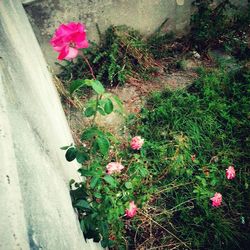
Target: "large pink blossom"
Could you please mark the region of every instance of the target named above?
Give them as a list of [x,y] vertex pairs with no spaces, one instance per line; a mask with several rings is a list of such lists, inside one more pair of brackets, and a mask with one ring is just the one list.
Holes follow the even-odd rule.
[[143,140],[140,136],[136,136],[134,137],[133,137],[130,143],[131,148],[135,150],[139,150],[142,146],[144,142],[144,138]]
[[209,199],[212,200],[212,206],[217,207],[221,205],[222,199],[222,195],[220,193],[216,192],[212,198]]
[[61,24],[56,31],[53,37],[50,41],[50,43],[55,51],[59,52],[58,60],[62,60],[64,59],[69,60],[75,58],[78,54],[78,49],[82,48],[86,48],[88,47],[88,43],[86,35],[85,25],[80,23],[71,22],[67,24]]
[[126,216],[131,218],[135,216],[137,211],[137,207],[134,202],[135,201],[131,201],[129,204],[129,208],[125,210],[127,211],[125,212]]
[[110,162],[106,167],[106,173],[110,175],[114,173],[120,173],[123,168],[124,170],[124,167],[121,163],[117,162]]
[[227,179],[231,179],[235,178],[236,175],[235,170],[233,166],[229,166],[227,170],[226,168],[226,175]]

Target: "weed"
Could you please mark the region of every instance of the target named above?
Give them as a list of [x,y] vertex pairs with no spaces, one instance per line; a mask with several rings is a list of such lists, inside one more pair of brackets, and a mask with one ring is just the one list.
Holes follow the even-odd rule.
[[218,4],[213,0],[195,0],[194,4],[198,10],[192,15],[191,22],[191,32],[189,36],[191,43],[199,52],[207,52],[208,49],[215,48],[224,48],[226,51],[239,58],[242,59],[248,58],[250,55],[250,49],[248,45],[248,38],[250,18],[250,6],[249,2],[245,9],[238,8],[234,5],[228,0],[223,0]]

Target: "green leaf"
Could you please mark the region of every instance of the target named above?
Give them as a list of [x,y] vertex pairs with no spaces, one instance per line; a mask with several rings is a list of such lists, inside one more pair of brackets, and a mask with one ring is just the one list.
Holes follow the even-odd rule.
[[114,95],[112,95],[113,100],[114,100],[120,109],[123,110],[123,104],[121,100],[120,100],[118,96]]
[[116,185],[116,182],[114,178],[112,176],[108,175],[106,175],[103,179],[109,184],[113,187],[117,186]]
[[110,144],[106,137],[98,137],[96,140],[97,143],[100,151],[103,155],[107,155],[109,151],[109,148]]
[[113,109],[113,104],[111,100],[109,99],[107,99],[105,104],[104,107],[105,112],[108,114],[112,113]]
[[73,161],[76,157],[77,151],[74,147],[70,147],[72,148],[69,148],[66,152],[65,156],[66,160],[70,162],[71,161]]
[[95,80],[91,79],[85,79],[84,82],[86,86],[87,84],[87,86],[91,87],[93,83]]
[[95,141],[97,140],[93,141],[92,146],[92,152],[90,152],[94,155],[98,152],[99,148],[97,141]]
[[72,178],[69,182],[69,184],[70,190],[72,187],[72,186],[75,182],[74,178],[73,180]]
[[72,81],[69,89],[71,95],[74,91],[75,91],[81,87],[85,85],[85,81],[83,80],[78,80],[80,79]]
[[98,94],[102,94],[106,91],[105,90],[102,84],[98,80],[94,80],[92,83],[92,87],[94,91]]
[[98,177],[94,177],[91,179],[90,186],[92,189],[96,186],[96,185],[98,181],[100,178]]
[[93,238],[93,242],[97,243],[100,242],[101,238],[98,232],[99,231],[97,231]]
[[87,232],[86,231],[86,228],[84,222],[84,220],[81,220],[80,223],[80,227],[83,233]]
[[68,146],[64,146],[59,149],[66,150],[70,147],[72,146],[72,144]]
[[95,191],[94,196],[99,199],[103,197],[102,196],[101,193],[96,192]]
[[74,206],[78,208],[85,209],[91,209],[91,208],[89,204],[86,200],[81,200],[77,202]]
[[104,110],[102,108],[98,107],[97,110],[101,115],[105,116],[106,114]]
[[109,226],[107,222],[108,221],[100,221],[100,229],[99,227],[100,232],[103,236],[103,238],[108,238],[109,236]]
[[219,182],[215,179],[212,179],[211,184],[213,186],[214,186]]
[[84,112],[84,114],[86,117],[90,117],[94,115],[95,113],[95,111],[93,107],[88,107]]
[[133,188],[133,186],[131,182],[125,182],[125,186],[128,190],[129,189]]
[[108,247],[109,241],[108,239],[104,239],[102,240],[101,241],[101,246],[104,248]]
[[77,170],[79,171],[78,172],[83,176],[88,177],[93,176],[93,172],[89,170],[81,168]]
[[84,163],[84,162],[89,160],[89,155],[85,152],[78,151],[76,155],[76,158],[77,162],[81,164]]
[[91,128],[86,129],[83,133],[81,137],[81,140],[89,140],[93,138],[95,136],[103,136],[104,134],[103,132],[95,127],[91,127]]

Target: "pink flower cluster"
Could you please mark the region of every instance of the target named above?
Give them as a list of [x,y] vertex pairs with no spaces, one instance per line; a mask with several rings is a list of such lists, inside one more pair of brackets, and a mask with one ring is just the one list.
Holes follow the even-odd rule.
[[[221,205],[222,199],[222,194],[221,194],[217,192],[216,192],[212,198],[209,199],[212,200],[212,206],[217,207]],[[228,180],[235,178],[236,174],[235,170],[233,166],[229,166],[227,170],[226,168],[226,175],[227,179],[230,179]]]
[[67,24],[62,24],[59,26],[50,42],[53,47],[53,49],[59,53],[58,59],[60,60],[67,59],[65,60],[70,60],[76,57],[77,57],[79,49],[88,47],[88,41],[87,41],[85,25],[80,23],[71,22]]
[[137,211],[137,207],[135,203],[133,202],[135,201],[131,201],[129,204],[129,208],[127,209],[126,210],[125,215],[130,218],[134,217],[136,215]]
[[227,170],[226,168],[226,175],[227,179],[231,179],[235,178],[236,175],[235,170],[233,166],[229,166]]
[[140,136],[136,136],[134,137],[133,137],[130,143],[131,148],[135,150],[139,150],[142,146],[144,143],[144,138],[143,140]]
[[212,206],[217,207],[221,205],[222,199],[222,195],[221,194],[216,192],[212,198],[209,199],[212,200]]
[[121,163],[117,162],[110,162],[106,167],[106,173],[110,175],[116,173],[120,173],[123,168],[124,170],[124,167]]

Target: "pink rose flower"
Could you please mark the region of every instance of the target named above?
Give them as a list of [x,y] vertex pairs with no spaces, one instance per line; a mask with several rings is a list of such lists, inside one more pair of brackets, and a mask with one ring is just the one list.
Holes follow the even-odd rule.
[[142,146],[144,142],[144,138],[143,140],[140,136],[136,136],[134,137],[133,137],[130,143],[131,148],[135,150],[139,150]]
[[209,199],[212,200],[212,206],[217,207],[221,205],[222,199],[222,195],[221,194],[216,192],[214,195],[215,196]]
[[131,201],[129,204],[129,208],[125,210],[127,211],[125,212],[126,216],[131,218],[135,216],[137,211],[137,207],[134,202],[135,201]]
[[69,60],[75,58],[78,54],[78,49],[82,48],[86,48],[88,47],[88,43],[86,35],[86,32],[84,24],[72,22],[71,22],[67,24],[61,24],[50,41],[50,43],[55,51],[59,52],[58,60],[62,60],[64,59]]
[[106,167],[106,173],[110,175],[114,173],[120,173],[123,168],[124,170],[124,166],[118,162],[110,162]]
[[227,179],[231,179],[235,178],[236,175],[235,170],[233,166],[229,166],[227,170],[226,168],[226,175]]

